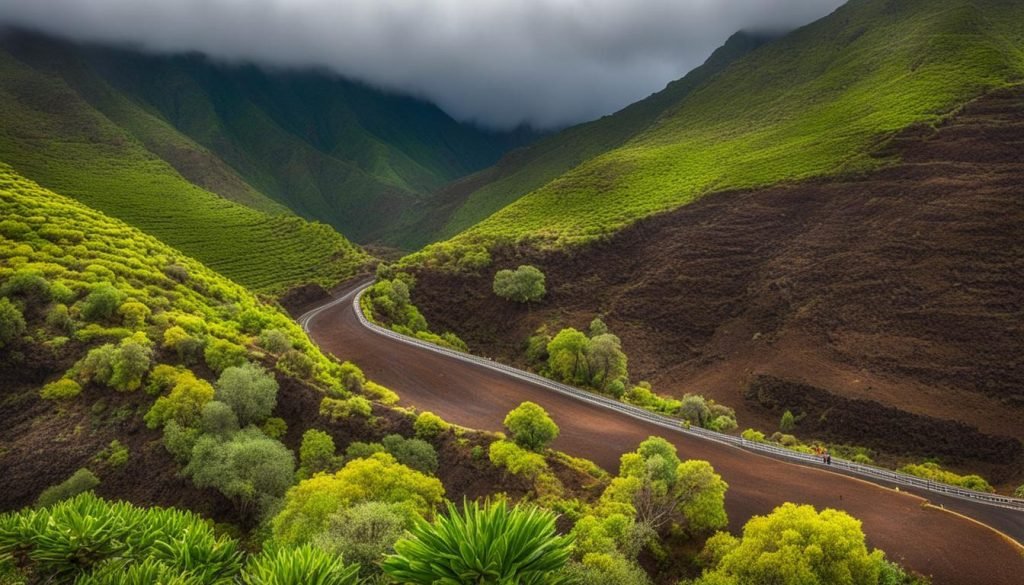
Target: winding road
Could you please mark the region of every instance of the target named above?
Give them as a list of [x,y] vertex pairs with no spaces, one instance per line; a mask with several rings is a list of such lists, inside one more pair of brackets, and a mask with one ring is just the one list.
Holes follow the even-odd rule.
[[663,436],[677,446],[681,459],[707,459],[729,484],[726,501],[732,531],[736,533],[750,516],[767,513],[785,501],[844,510],[862,521],[869,545],[885,550],[890,558],[933,578],[935,585],[1020,585],[1024,580],[1024,513],[931,493],[917,494],[840,473],[833,469],[797,464],[728,445],[679,433],[592,403],[581,401],[519,378],[387,337],[363,325],[352,308],[352,300],[367,280],[352,282],[337,290],[333,299],[310,308],[298,320],[325,352],[358,364],[370,378],[398,392],[404,405],[430,411],[462,426],[498,431],[506,413],[528,399],[543,406],[560,426],[561,434],[553,447],[589,459],[611,471],[617,470],[619,457],[650,435]]

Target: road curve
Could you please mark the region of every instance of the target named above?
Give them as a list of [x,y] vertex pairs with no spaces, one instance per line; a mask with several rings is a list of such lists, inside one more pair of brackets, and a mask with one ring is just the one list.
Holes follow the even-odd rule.
[[536,402],[549,411],[562,430],[554,447],[591,460],[614,472],[621,454],[633,450],[639,442],[651,435],[663,436],[676,445],[682,458],[708,460],[730,485],[725,503],[734,533],[751,515],[767,513],[784,501],[845,510],[862,521],[870,545],[885,550],[891,558],[933,578],[935,584],[965,585],[969,584],[1020,585],[1024,571],[1024,547],[1008,537],[1024,542],[1024,514],[928,493],[929,500],[957,513],[924,506],[922,497],[822,469],[790,463],[725,445],[666,431],[661,427],[556,393],[526,381],[390,339],[364,327],[356,317],[350,300],[365,280],[340,288],[334,299],[309,310],[299,320],[323,350],[358,364],[370,378],[398,392],[402,404],[433,412],[459,425],[499,431],[505,414],[525,400]]

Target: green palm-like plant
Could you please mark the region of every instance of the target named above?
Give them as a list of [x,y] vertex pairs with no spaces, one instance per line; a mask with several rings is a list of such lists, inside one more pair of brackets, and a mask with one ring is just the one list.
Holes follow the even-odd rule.
[[393,579],[401,583],[423,585],[558,585],[565,580],[552,574],[565,564],[572,551],[572,536],[557,536],[555,528],[556,514],[533,506],[517,506],[510,508],[502,501],[497,503],[464,503],[461,511],[449,503],[446,515],[441,515],[432,523],[420,520],[408,536],[395,543],[395,554],[386,558],[383,564],[384,571]]
[[299,547],[271,548],[265,549],[261,554],[251,559],[242,576],[242,581],[247,585],[355,585],[359,583],[359,564],[345,565],[341,558],[307,544]]

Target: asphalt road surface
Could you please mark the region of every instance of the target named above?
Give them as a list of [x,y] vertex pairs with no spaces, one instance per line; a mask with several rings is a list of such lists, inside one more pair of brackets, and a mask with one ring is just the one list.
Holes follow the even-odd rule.
[[[1024,514],[931,493],[919,495],[816,467],[792,463],[718,443],[676,433],[596,405],[582,402],[520,379],[387,338],[364,327],[356,317],[350,300],[364,280],[340,288],[334,297],[343,301],[314,307],[299,320],[322,349],[359,365],[369,378],[398,392],[402,404],[433,412],[447,420],[468,427],[499,431],[506,413],[528,399],[546,408],[562,431],[553,447],[592,460],[611,472],[617,471],[619,457],[650,435],[660,435],[676,444],[681,459],[707,459],[730,486],[725,499],[732,532],[737,532],[752,515],[766,514],[785,501],[844,510],[862,521],[869,545],[886,551],[889,558],[933,578],[935,585],[1022,585],[1024,577]],[[925,506],[925,499],[945,509]]]

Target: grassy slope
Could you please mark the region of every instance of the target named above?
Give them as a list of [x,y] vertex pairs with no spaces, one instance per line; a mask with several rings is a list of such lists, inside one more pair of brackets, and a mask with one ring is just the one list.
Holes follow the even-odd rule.
[[[327,222],[354,239],[365,242],[380,239],[401,244],[414,219],[430,207],[424,196],[442,185],[493,163],[508,149],[532,138],[530,133],[491,133],[457,122],[434,105],[406,96],[392,95],[320,72],[269,72],[250,66],[225,66],[194,55],[164,57],[108,48],[77,46],[25,32],[4,44],[20,58],[35,67],[54,71],[84,95],[94,95],[81,86],[92,87],[100,80],[124,99],[146,109],[222,159],[251,185],[250,189],[266,194],[303,216]],[[204,185],[219,193],[216,185]]]
[[[144,230],[241,283],[263,292],[274,293],[303,282],[318,282],[327,286],[355,272],[365,261],[366,255],[325,225],[308,223],[294,216],[266,214],[225,199],[188,182],[168,164],[146,149],[143,143],[95,109],[60,79],[37,72],[7,55],[0,55],[0,159],[49,189],[68,195]],[[160,125],[136,116],[140,126],[160,129]],[[118,112],[132,113],[130,107]]]
[[887,161],[870,156],[894,132],[913,124],[935,122],[961,104],[990,89],[1018,81],[1024,73],[1024,13],[1010,0],[907,1],[854,0],[833,14],[755,52],[688,97],[645,132],[619,148],[592,159],[513,204],[456,238],[456,242],[503,239],[537,239],[558,246],[589,241],[624,227],[639,218],[683,205],[708,192],[751,187],[873,168]]
[[458,205],[437,234],[436,238],[450,238],[513,202],[521,196],[537,189],[580,164],[621,145],[645,129],[667,109],[735,61],[769,40],[769,36],[742,32],[738,32],[713,53],[705,63],[682,78],[671,83],[664,89],[613,114],[594,121],[575,126],[507,156],[497,165],[465,179],[446,189],[448,196],[456,198]]

